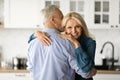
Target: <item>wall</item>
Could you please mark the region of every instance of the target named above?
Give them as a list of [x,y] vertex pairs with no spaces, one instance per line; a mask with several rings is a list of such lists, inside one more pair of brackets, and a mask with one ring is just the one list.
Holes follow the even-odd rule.
[[[27,40],[28,42],[29,36],[36,30],[34,29],[0,29],[0,46],[2,46],[2,52],[3,60],[11,61],[12,59],[12,57],[18,56],[23,57],[27,57],[27,49],[28,45]],[[95,30],[93,29],[91,30],[89,31],[94,35],[95,35],[97,46],[96,45],[96,50],[95,63],[99,65],[103,64],[102,63],[101,61],[102,57],[102,54],[101,56],[100,51],[104,42],[109,41],[113,42],[113,43],[115,46],[115,58],[118,59],[118,55],[120,59],[120,53],[119,55],[120,49],[120,38],[119,33],[120,35],[120,30],[114,29],[116,30],[112,29],[108,30],[109,29],[97,29],[99,30],[95,29]],[[103,52],[104,55],[108,55],[111,56],[111,45],[108,44],[108,46],[107,44]]]
[[17,57],[15,56],[23,57],[27,57],[27,49],[28,45],[27,40],[28,42],[29,36],[36,30],[34,29],[0,29],[0,46],[2,46],[2,56],[3,60],[7,61],[11,61],[12,59],[12,57]]
[[[119,55],[120,51],[120,38],[119,33],[120,35],[120,30],[114,29],[100,29],[96,30],[90,30],[93,35],[95,35],[96,41],[97,46],[96,44],[96,50],[95,63],[98,65],[102,65],[102,60],[100,60],[104,57],[102,56],[110,58],[111,57],[112,57],[111,51],[112,53],[112,48],[110,44],[108,44],[105,46],[102,55],[100,52],[104,43],[107,41],[111,41],[114,45],[114,47],[115,59],[116,59],[120,58],[120,53]],[[120,59],[119,62],[118,64],[120,64]]]

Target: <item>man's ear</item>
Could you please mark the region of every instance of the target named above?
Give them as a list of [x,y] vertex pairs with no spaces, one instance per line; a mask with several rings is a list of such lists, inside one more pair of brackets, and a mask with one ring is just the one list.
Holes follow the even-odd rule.
[[52,16],[51,15],[50,20],[54,25],[55,21],[55,20],[54,16]]
[[51,16],[51,20],[54,21],[55,21],[54,16]]
[[51,16],[50,19],[50,21],[54,21],[54,16]]

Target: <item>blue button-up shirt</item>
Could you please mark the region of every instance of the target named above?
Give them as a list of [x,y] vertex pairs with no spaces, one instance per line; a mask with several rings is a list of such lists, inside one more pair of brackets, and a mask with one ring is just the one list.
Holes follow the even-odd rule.
[[60,32],[54,29],[46,29],[43,31],[49,34],[52,41],[52,42],[50,46],[46,46],[42,45],[42,43],[37,39],[32,40],[29,44],[28,53],[28,68],[30,71],[32,75],[33,79],[34,80],[75,80],[74,76],[76,72],[86,78],[90,77],[90,74],[93,72],[83,73],[82,70],[77,66],[75,50],[71,42],[67,40],[60,38],[58,35]]

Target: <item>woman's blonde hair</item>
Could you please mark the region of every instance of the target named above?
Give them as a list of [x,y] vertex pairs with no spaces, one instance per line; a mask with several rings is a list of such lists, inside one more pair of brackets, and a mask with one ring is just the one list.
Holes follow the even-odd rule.
[[83,35],[90,38],[90,35],[86,24],[84,20],[80,14],[75,12],[71,12],[69,13],[65,16],[64,17],[62,21],[62,26],[65,27],[68,20],[73,19],[77,21],[77,22],[81,24],[82,30],[82,35]]

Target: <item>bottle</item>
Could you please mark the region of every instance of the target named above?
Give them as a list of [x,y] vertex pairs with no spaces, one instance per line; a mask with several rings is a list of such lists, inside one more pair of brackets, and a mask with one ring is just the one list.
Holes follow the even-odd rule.
[[13,57],[13,69],[16,70],[18,69],[18,58],[17,57]]

